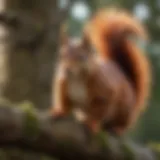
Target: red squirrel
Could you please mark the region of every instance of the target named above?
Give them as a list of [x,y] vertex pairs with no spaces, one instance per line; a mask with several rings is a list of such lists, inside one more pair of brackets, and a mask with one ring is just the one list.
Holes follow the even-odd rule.
[[[132,126],[146,105],[149,93],[150,81],[150,70],[149,63],[141,48],[130,38],[133,36],[137,36],[145,39],[147,38],[145,29],[134,17],[125,11],[114,9],[109,9],[107,10],[101,10],[94,15],[85,26],[84,31],[84,35],[81,41],[74,43],[70,40],[66,41],[60,49],[60,56],[58,64],[57,73],[54,84],[55,88],[55,101],[53,110],[53,114],[65,115],[77,108],[77,116],[81,116],[81,120],[88,124],[91,129],[95,132],[99,131],[103,126],[105,130],[110,130],[119,135],[123,134],[128,128]],[[94,53],[92,49],[96,51]]]

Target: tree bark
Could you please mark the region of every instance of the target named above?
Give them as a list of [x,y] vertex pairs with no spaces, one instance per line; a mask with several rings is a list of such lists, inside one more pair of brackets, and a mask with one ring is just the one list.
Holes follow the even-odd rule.
[[72,160],[78,159],[85,160],[92,160],[96,159],[101,160],[127,160],[131,159],[140,160],[153,160],[156,158],[154,154],[150,149],[141,147],[136,145],[128,140],[122,140],[118,138],[102,133],[96,134],[98,135],[93,135],[87,127],[80,124],[72,117],[68,117],[61,119],[54,119],[48,114],[38,112],[28,104],[24,104],[20,105],[21,109],[15,108],[11,105],[0,105],[0,146],[5,148],[9,148],[15,146],[22,149],[43,153],[45,153],[51,156],[60,160],[65,160],[63,159]]
[[[51,105],[52,93],[52,77],[54,74],[54,66],[57,56],[56,52],[58,47],[60,26],[68,16],[69,9],[74,0],[70,0],[70,2],[65,9],[60,9],[58,5],[59,0],[0,0],[0,54],[0,99],[6,99],[14,103],[19,103],[25,100],[27,100],[33,103],[36,108],[43,109],[48,107]],[[18,159],[41,159],[42,157],[37,154],[34,154],[16,151],[13,149],[9,151],[0,150],[0,158],[9,160]]]
[[[56,53],[59,41],[59,33],[61,24],[68,14],[69,9],[60,9],[58,5],[58,0],[13,0],[5,0],[5,5],[4,10],[8,15],[9,13],[11,18],[16,17],[16,24],[9,23],[7,27],[2,24],[1,26],[6,32],[4,37],[5,43],[1,44],[0,48],[3,48],[2,59],[6,62],[1,62],[1,66],[0,70],[3,73],[0,82],[0,97],[6,98],[13,102],[20,102],[24,100],[28,100],[34,103],[35,106],[41,108],[45,108],[49,106],[51,102],[52,84],[52,78],[54,71],[54,66],[56,58]],[[68,5],[67,8],[71,6],[72,5]],[[70,4],[74,1],[71,0]]]

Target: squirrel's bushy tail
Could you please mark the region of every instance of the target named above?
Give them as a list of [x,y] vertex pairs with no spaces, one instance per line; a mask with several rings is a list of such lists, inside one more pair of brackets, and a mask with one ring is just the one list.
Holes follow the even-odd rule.
[[135,42],[130,39],[130,36],[134,35],[147,40],[147,36],[143,27],[136,19],[127,13],[127,12],[115,9],[110,9],[108,10],[102,10],[95,15],[93,17],[86,26],[85,34],[90,38],[90,40],[97,51],[103,59],[107,59],[112,60],[118,64],[120,68],[125,75],[135,91],[136,97],[136,102],[135,109],[137,112],[136,114],[140,113],[140,111],[144,108],[146,100],[148,96],[150,84],[149,85],[150,79],[150,73],[148,61],[142,50],[138,46]]

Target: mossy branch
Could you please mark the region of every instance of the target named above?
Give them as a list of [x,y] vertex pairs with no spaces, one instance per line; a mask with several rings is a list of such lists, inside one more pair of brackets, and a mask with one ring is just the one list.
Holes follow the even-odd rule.
[[12,146],[33,151],[46,153],[56,158],[61,159],[67,159],[72,160],[78,159],[85,160],[96,159],[100,160],[129,159],[127,160],[136,159],[150,160],[154,159],[154,155],[150,149],[146,148],[142,148],[126,140],[113,137],[107,134],[101,133],[94,135],[84,126],[76,121],[73,117],[69,117],[57,120],[53,120],[53,118],[47,113],[36,111],[32,105],[28,103],[21,104],[20,107],[15,107],[8,103],[0,103],[0,146],[3,147],[12,147]]

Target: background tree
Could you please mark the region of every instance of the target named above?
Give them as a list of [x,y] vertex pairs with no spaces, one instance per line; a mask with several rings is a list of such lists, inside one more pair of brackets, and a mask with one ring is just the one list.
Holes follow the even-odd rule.
[[[60,0],[3,0],[1,4],[1,9],[4,13],[4,17],[1,17],[0,32],[0,37],[1,41],[0,46],[1,53],[0,54],[0,74],[1,72],[0,81],[0,99],[4,98],[14,103],[20,103],[26,100],[31,102],[40,109],[44,109],[51,105],[51,92],[52,78],[54,71],[54,66],[56,58],[56,53],[59,42],[59,34],[61,25],[67,17],[71,6],[74,0],[70,0],[65,4],[60,4]],[[8,159],[20,159],[20,157],[23,159],[36,158],[31,154],[20,154],[19,151],[13,151],[12,149],[11,153],[5,152],[1,154]]]

